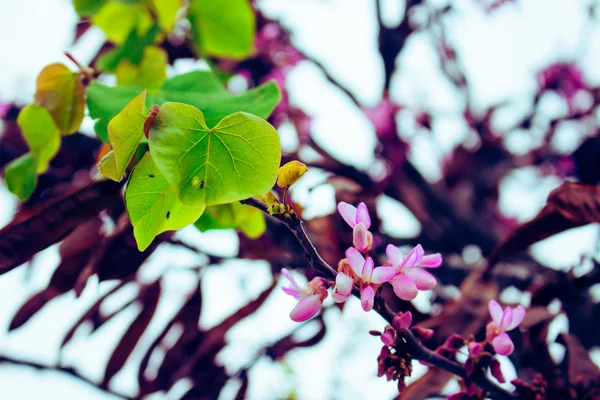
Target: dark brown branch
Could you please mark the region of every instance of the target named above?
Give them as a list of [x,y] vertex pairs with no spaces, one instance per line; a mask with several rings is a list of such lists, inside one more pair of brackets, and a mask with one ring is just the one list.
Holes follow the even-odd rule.
[[32,368],[39,371],[57,372],[65,374],[70,376],[85,384],[87,386],[96,390],[99,390],[107,394],[126,400],[137,400],[137,397],[130,397],[105,388],[100,387],[98,383],[80,374],[73,368],[69,367],[45,365],[40,363],[22,360],[7,356],[0,356],[0,364],[7,364]]
[[[292,232],[304,251],[307,264],[317,270],[327,278],[334,280],[337,273],[335,269],[322,258],[310,240],[303,226],[303,222],[294,213],[290,219],[280,215],[270,216],[282,223]],[[413,358],[426,362],[462,378],[468,377],[463,365],[457,362],[441,356],[425,346],[410,331],[398,332],[413,351]],[[516,395],[506,391],[492,382],[482,372],[469,376],[474,383],[489,393],[491,397],[500,400],[518,399]],[[395,314],[383,300],[378,298],[377,306],[373,309],[390,324]],[[270,215],[266,204],[254,197],[241,201],[241,203],[254,207]]]

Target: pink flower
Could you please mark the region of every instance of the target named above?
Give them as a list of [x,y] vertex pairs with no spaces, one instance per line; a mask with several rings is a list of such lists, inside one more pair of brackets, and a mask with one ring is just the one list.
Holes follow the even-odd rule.
[[371,221],[368,210],[364,202],[361,202],[357,208],[347,203],[341,201],[338,205],[338,210],[343,219],[353,228],[353,245],[360,251],[368,251],[372,244],[372,235],[368,230],[371,224]]
[[336,284],[333,291],[332,297],[336,303],[340,303],[345,301],[351,296],[352,290],[354,286],[354,280],[350,277],[342,272],[339,272],[336,276]]
[[486,337],[491,343],[494,349],[498,354],[508,356],[514,351],[514,345],[508,334],[506,332],[514,329],[523,321],[525,314],[525,309],[520,305],[515,308],[508,307],[503,310],[499,303],[494,300],[491,300],[488,305],[490,314],[493,320],[487,326]]
[[393,278],[395,274],[395,270],[391,267],[386,267],[386,266],[374,268],[374,263],[371,257],[369,257],[365,260],[364,256],[356,249],[351,247],[346,250],[346,257],[353,271],[361,280],[360,288],[361,298],[361,305],[365,311],[370,311],[373,307],[375,291],[375,285],[387,282]]
[[438,253],[425,256],[422,246],[418,245],[412,249],[405,259],[400,249],[392,245],[387,245],[386,252],[389,262],[393,267],[395,272],[395,276],[391,281],[394,291],[399,298],[409,301],[414,299],[417,295],[419,290],[431,290],[436,284],[436,279],[428,272],[421,268],[436,268],[440,266],[442,262],[442,256]]
[[292,286],[290,287],[283,286],[282,288],[284,292],[298,300],[298,304],[293,309],[290,314],[290,318],[296,322],[302,322],[307,320],[314,316],[319,310],[323,302],[328,294],[326,280],[317,277],[313,279],[303,288],[299,285],[289,271],[286,268],[282,269],[282,273],[290,282]]

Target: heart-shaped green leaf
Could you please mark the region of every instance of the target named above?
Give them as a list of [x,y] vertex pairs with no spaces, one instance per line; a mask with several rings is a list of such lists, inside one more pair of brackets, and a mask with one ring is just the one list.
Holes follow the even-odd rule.
[[192,206],[198,206],[228,203],[250,197],[257,193],[264,193],[271,189],[276,179],[281,157],[279,137],[276,130],[266,121],[253,115],[239,112],[224,118],[212,129],[207,126],[202,112],[195,107],[179,103],[165,103],[161,107],[150,130],[149,141],[150,152],[157,166],[171,184],[182,202]]
[[9,191],[17,196],[21,200],[27,200],[33,193],[37,184],[36,165],[35,158],[29,153],[27,153],[22,156],[14,160],[5,167],[4,172],[4,178]]
[[108,125],[108,132],[110,143],[113,148],[99,163],[98,168],[104,175],[113,180],[120,181],[127,167],[134,155],[144,135],[144,123],[146,119],[146,92],[144,91],[136,97],[118,114],[112,119]]
[[146,153],[134,169],[126,189],[125,199],[127,208],[134,231],[134,235],[140,251],[144,251],[158,234],[170,230],[177,230],[195,222],[202,214],[206,207],[190,207],[180,202],[172,188],[161,173],[156,167],[150,154]]
[[[274,82],[268,82],[244,93],[234,94],[226,90],[216,76],[210,71],[194,71],[165,80],[160,90],[148,92],[146,103],[148,108],[155,104],[160,105],[169,101],[186,103],[200,109],[204,113],[207,126],[212,127],[225,117],[239,111],[247,112],[267,119],[281,98],[279,90]],[[140,89],[129,87],[110,87],[93,80],[87,90],[87,100],[90,116],[94,119],[100,119],[96,122],[95,129],[97,134],[103,141],[108,142],[107,131],[107,123],[117,114],[136,96],[140,93]]]
[[45,108],[37,105],[29,105],[22,109],[17,118],[17,122],[26,141],[36,162],[36,172],[39,174],[45,172],[48,168],[49,162],[57,154],[61,141],[61,135],[55,125],[51,115]]
[[72,72],[69,68],[64,65],[59,63],[55,63],[47,66],[39,74],[37,80],[37,86],[35,96],[35,102],[49,111],[52,116],[57,127],[64,134],[70,134],[76,132],[80,125],[84,116],[84,107],[85,103],[84,94],[84,88],[80,74]]

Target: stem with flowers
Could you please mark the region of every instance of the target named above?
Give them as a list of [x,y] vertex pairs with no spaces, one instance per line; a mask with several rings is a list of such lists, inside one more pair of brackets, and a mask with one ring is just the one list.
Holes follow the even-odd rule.
[[[423,290],[431,289],[431,277],[435,286],[435,279],[429,274],[415,267],[419,265],[425,267],[435,267],[441,265],[441,255],[424,256],[422,248],[418,245],[404,260],[399,249],[391,245],[387,249],[389,264],[375,268],[366,248],[362,252],[353,246],[346,252],[347,258],[341,261],[338,271],[323,259],[309,238],[304,228],[303,222],[293,210],[282,212],[272,211],[278,208],[267,204],[256,198],[249,198],[240,202],[260,210],[286,226],[296,239],[303,249],[307,265],[320,273],[322,277],[314,278],[303,290],[287,270],[282,273],[292,282],[292,287],[284,287],[284,291],[298,299],[298,304],[290,315],[294,321],[305,321],[317,313],[323,300],[327,297],[327,287],[335,284],[333,297],[336,302],[344,301],[352,294],[362,300],[361,304],[366,311],[373,309],[389,324],[381,336],[384,346],[379,357],[380,376],[385,374],[389,380],[398,378],[400,391],[404,386],[403,378],[410,375],[410,370],[406,371],[406,366],[413,359],[449,372],[480,388],[480,394],[499,400],[518,399],[517,395],[502,388],[487,378],[484,368],[472,368],[472,364],[479,362],[471,355],[468,362],[464,365],[446,356],[444,351],[430,349],[421,342],[432,336],[433,331],[416,326],[411,328],[412,317],[411,313],[395,313],[383,299],[375,294],[379,284],[389,282],[393,285],[395,293],[402,299],[412,299],[416,294],[414,289]],[[368,213],[363,203],[357,208],[341,202],[338,208],[344,218],[354,229],[354,245],[368,244]],[[481,351],[476,357],[488,357],[487,364],[490,365],[488,353]],[[397,363],[394,370],[390,369],[389,362]],[[459,348],[466,344],[462,338]],[[359,284],[358,289],[354,284],[356,280]],[[494,376],[502,375],[492,371]],[[366,261],[362,254],[368,255]],[[511,326],[519,323],[510,322]],[[457,348],[452,355],[456,354]]]

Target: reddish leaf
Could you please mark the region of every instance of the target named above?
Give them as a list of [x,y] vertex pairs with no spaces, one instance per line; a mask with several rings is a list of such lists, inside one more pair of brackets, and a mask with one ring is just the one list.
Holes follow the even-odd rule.
[[138,300],[142,303],[142,310],[129,327],[116,347],[106,366],[104,377],[100,386],[105,388],[114,375],[119,372],[133,351],[139,340],[147,328],[156,310],[159,301],[161,290],[160,279],[143,289]]
[[[207,375],[215,374],[221,367],[214,365],[214,357],[226,344],[225,336],[228,330],[243,319],[257,311],[259,307],[263,304],[276,286],[276,281],[256,298],[214,327],[205,332],[198,332],[193,338],[185,340],[181,338],[175,346],[167,353],[159,371],[159,376],[168,377],[171,384],[183,378],[191,378],[194,384],[201,387],[206,384]],[[219,385],[224,385],[225,381],[215,381],[211,387],[220,389]],[[175,365],[174,361],[179,364],[174,373],[170,366]],[[188,352],[181,355],[183,349],[187,348]],[[181,360],[186,360],[182,364]]]
[[249,384],[249,380],[247,370],[242,370],[239,377],[241,381],[241,385],[235,397],[235,400],[242,400],[246,399]]
[[321,327],[315,335],[303,341],[299,341],[295,339],[295,333],[290,334],[280,339],[268,348],[266,354],[274,360],[281,359],[288,352],[296,348],[309,347],[317,344],[325,337],[326,331],[326,326],[321,319],[317,319]]
[[488,260],[488,266],[493,266],[503,257],[524,250],[532,244],[569,229],[600,221],[600,187],[596,186],[567,182],[550,193],[546,205],[534,219],[522,225],[500,244],[493,252]]
[[575,335],[563,333],[557,338],[557,342],[563,344],[566,348],[566,354],[563,362],[566,367],[570,384],[582,383],[586,384],[599,378],[600,376],[600,370],[596,364],[590,359],[589,352],[584,348],[579,340]]
[[170,320],[148,349],[141,362],[138,374],[138,381],[140,388],[140,392],[141,396],[163,389],[168,389],[165,386],[159,387],[157,378],[151,381],[146,379],[145,373],[150,359],[152,355],[157,348],[166,352],[168,349],[162,344],[165,337],[175,324],[180,323],[183,325],[183,336],[192,332],[198,332],[198,326],[202,304],[202,295],[199,282],[198,287],[176,315]]
[[91,305],[88,309],[73,325],[65,335],[61,343],[61,348],[65,346],[72,338],[77,330],[83,323],[87,321],[94,320],[99,313],[100,308],[103,301],[107,299],[111,295],[115,293],[127,283],[126,281],[123,281],[103,295],[98,298],[95,303]]
[[17,214],[11,223],[0,231],[0,274],[7,272],[25,262],[38,252],[61,240],[78,226],[108,206],[117,199],[121,185],[104,179],[73,190],[68,194],[59,198],[52,199],[31,209]]
[[28,321],[32,316],[38,312],[50,301],[61,294],[51,287],[49,287],[35,294],[24,303],[15,314],[10,323],[8,330],[11,331],[20,327]]

